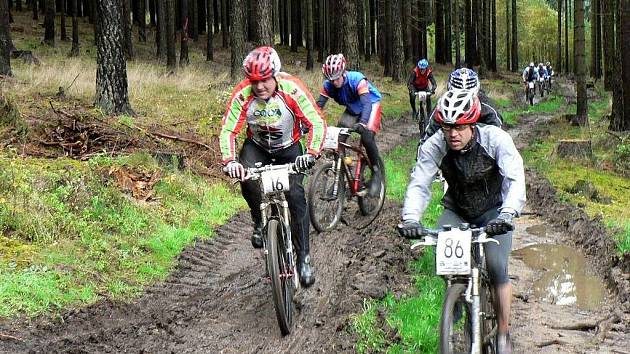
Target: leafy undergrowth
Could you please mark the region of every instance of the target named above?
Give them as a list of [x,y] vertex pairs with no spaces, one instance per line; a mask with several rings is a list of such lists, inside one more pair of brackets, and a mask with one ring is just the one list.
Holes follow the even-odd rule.
[[[374,352],[400,353],[405,352],[437,352],[438,344],[438,328],[445,281],[435,275],[434,254],[432,249],[426,249],[421,257],[412,264],[415,287],[410,292],[399,297],[390,294],[380,301],[372,300],[366,301],[363,313],[356,315],[353,320],[353,327],[359,338],[355,348],[359,353]],[[388,179],[387,198],[403,202],[411,168],[415,162],[417,142],[411,141],[406,145],[400,146],[385,156],[385,162]],[[423,225],[434,226],[442,210],[439,201],[442,195],[442,184],[434,184],[432,200],[423,218]],[[395,336],[386,336],[391,332],[395,332]]]
[[[589,128],[572,127],[563,117],[557,117],[549,123],[554,129],[548,129],[534,140],[523,154],[526,163],[534,167],[554,185],[563,199],[581,207],[592,217],[600,217],[615,236],[619,252],[624,253],[630,252],[630,192],[630,179],[618,173],[625,167],[616,165],[624,162],[624,152],[621,138],[612,138],[607,131],[608,121],[604,118],[610,111],[610,99],[608,95],[589,104]],[[589,159],[566,159],[558,157],[556,151],[558,141],[564,139],[577,139],[592,140],[593,156]],[[576,183],[580,184],[589,183],[597,192],[597,196],[576,191]]]

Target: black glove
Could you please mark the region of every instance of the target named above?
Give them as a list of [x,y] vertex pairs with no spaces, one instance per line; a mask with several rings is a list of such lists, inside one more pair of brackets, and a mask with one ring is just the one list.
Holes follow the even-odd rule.
[[352,130],[360,134],[362,134],[366,131],[366,127],[361,123],[355,123],[352,128]]
[[498,217],[492,220],[486,225],[485,230],[487,235],[492,236],[504,234],[510,231],[514,230],[513,214],[505,212],[501,212]]
[[399,233],[402,237],[411,239],[418,238],[424,235],[424,229],[423,225],[419,222],[414,220],[404,220],[402,224],[398,224],[397,228]]
[[312,155],[307,153],[299,156],[296,158],[295,163],[296,167],[300,170],[305,170],[309,169],[314,166],[315,162],[315,157]]
[[434,88],[431,89],[431,94],[434,95],[436,91],[436,89]]

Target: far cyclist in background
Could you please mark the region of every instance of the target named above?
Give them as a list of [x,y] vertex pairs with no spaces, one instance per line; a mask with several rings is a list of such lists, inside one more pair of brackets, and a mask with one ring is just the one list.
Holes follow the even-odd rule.
[[547,60],[545,68],[546,67],[549,83],[549,89],[551,89],[552,83],[552,78],[554,74],[553,68],[550,62],[548,61]]
[[[412,110],[412,117],[416,117],[416,108],[415,104],[416,96],[416,92],[421,91],[426,91],[434,94],[437,88],[437,84],[427,59],[420,59],[408,78],[407,87],[408,85],[410,103]],[[429,116],[432,110],[432,106],[430,97],[427,97],[427,113]]]
[[374,175],[369,183],[368,192],[372,197],[379,194],[381,184],[383,180],[383,168],[374,135],[380,130],[381,120],[381,94],[365,75],[357,71],[346,71],[346,60],[342,54],[334,54],[327,57],[322,67],[322,71],[325,78],[317,103],[322,110],[329,98],[346,108],[339,121],[339,126],[353,129],[361,135],[361,141],[366,150],[367,155],[374,169]]
[[[498,112],[490,103],[490,99],[481,88],[479,77],[474,70],[466,68],[461,68],[453,71],[449,76],[449,80],[447,86],[447,90],[461,90],[463,89],[472,91],[479,99],[481,103],[481,112],[477,122],[478,123],[500,127],[502,126],[502,117]],[[432,136],[434,133],[440,129],[440,124],[434,119],[435,109],[431,114],[430,119],[430,123],[426,128],[425,132],[420,141],[419,146]]]
[[538,78],[538,71],[537,71],[534,63],[530,62],[529,66],[524,69],[522,76],[523,83],[525,84],[525,97],[527,101],[527,97],[528,83],[533,81],[535,82]]

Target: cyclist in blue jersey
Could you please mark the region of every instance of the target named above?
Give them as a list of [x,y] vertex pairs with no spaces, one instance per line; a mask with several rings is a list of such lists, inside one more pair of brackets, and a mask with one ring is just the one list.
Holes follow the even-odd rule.
[[382,111],[380,103],[381,99],[381,94],[367,78],[360,72],[346,70],[346,61],[343,54],[335,54],[327,57],[322,69],[325,79],[317,103],[320,108],[324,107],[329,98],[346,108],[339,121],[339,126],[352,128],[361,135],[361,141],[366,150],[369,159],[374,168],[374,175],[369,184],[368,193],[372,196],[378,195],[384,172],[375,139],[375,134],[380,130],[381,116]]

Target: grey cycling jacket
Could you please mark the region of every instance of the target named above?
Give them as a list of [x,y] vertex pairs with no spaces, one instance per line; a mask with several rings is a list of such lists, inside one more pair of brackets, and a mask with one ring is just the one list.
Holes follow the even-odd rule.
[[431,198],[431,184],[439,168],[449,185],[447,192],[442,200],[442,204],[467,219],[473,219],[492,208],[519,214],[525,204],[526,192],[523,162],[521,157],[508,133],[497,127],[489,125],[475,125],[474,143],[464,151],[450,150],[445,142],[443,133],[440,129],[419,148],[419,157],[412,172],[402,212],[402,220],[420,220]]

